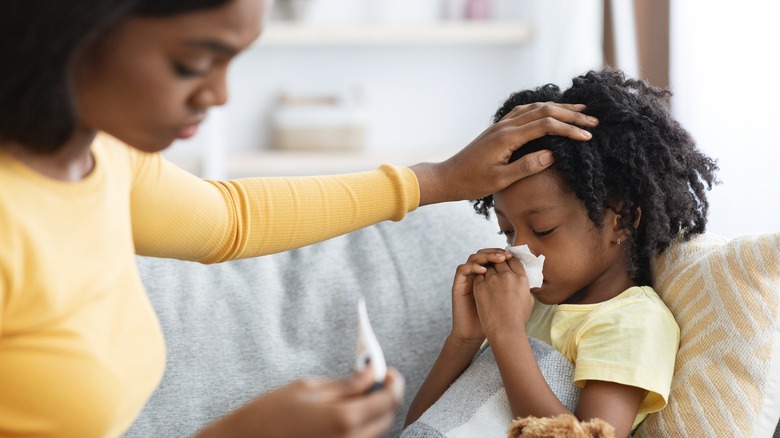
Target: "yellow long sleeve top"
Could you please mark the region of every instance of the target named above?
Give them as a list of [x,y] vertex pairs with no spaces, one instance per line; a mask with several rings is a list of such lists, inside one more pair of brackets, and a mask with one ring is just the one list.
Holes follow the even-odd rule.
[[135,264],[134,254],[168,257],[210,263],[277,252],[310,244],[387,219],[399,220],[419,205],[419,189],[413,172],[409,168],[384,166],[374,171],[340,176],[293,178],[251,178],[224,182],[200,180],[168,163],[158,154],[141,153],[103,134],[91,146],[96,166],[87,177],[76,183],[57,181],[39,175],[0,150],[0,436],[119,436],[133,421],[161,378],[165,359],[164,344],[157,318],[144,292]]

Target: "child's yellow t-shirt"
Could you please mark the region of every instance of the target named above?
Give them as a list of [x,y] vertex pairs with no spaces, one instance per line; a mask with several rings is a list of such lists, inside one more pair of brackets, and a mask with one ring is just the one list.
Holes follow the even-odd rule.
[[667,404],[679,341],[679,328],[670,311],[653,289],[647,286],[631,287],[609,301],[593,304],[574,304],[544,305],[537,301],[527,326],[528,335],[549,343],[571,361],[575,365],[574,383],[581,387],[589,380],[608,381],[642,388],[647,391],[633,425],[634,429],[649,413],[659,411]]
[[305,245],[387,219],[400,219],[419,204],[419,191],[414,173],[408,168],[384,166],[374,171],[342,176],[294,178],[254,178],[225,182],[203,181],[166,162],[159,154],[141,153],[103,134],[92,145],[96,168],[84,179],[74,183],[53,180],[36,173],[0,150],[0,436],[56,436],[85,437],[118,436],[131,425],[161,378],[165,362],[164,343],[156,316],[145,294],[136,267],[135,254],[177,258],[208,263],[276,252]]

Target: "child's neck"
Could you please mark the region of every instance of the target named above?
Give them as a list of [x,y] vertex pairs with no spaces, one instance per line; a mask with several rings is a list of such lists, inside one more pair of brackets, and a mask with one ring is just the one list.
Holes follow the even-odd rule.
[[606,278],[602,277],[596,280],[595,282],[571,296],[560,304],[594,304],[610,300],[630,288],[638,285],[626,272],[625,275],[614,278]]

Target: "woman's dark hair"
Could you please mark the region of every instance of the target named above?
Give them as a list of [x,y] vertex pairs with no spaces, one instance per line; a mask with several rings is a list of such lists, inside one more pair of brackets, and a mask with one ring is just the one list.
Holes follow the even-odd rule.
[[[686,239],[705,230],[708,207],[706,193],[717,181],[715,175],[717,168],[716,162],[698,150],[692,137],[671,115],[668,108],[669,91],[655,88],[640,80],[628,79],[619,70],[590,71],[574,79],[572,87],[562,92],[553,84],[512,94],[494,116],[494,123],[500,120],[516,106],[535,102],[584,103],[587,107],[583,112],[599,119],[599,125],[591,130],[592,140],[582,142],[556,136],[546,136],[528,143],[513,153],[510,162],[536,150],[550,149],[556,158],[551,169],[561,175],[586,208],[590,219],[600,228],[607,208],[619,214],[628,238],[629,268],[632,278],[642,284],[650,284],[649,264],[651,257],[664,251],[677,236]],[[492,195],[474,202],[474,209],[487,217],[493,205]],[[639,211],[641,216],[638,226],[634,227]]]
[[15,142],[37,153],[50,153],[58,150],[72,134],[76,123],[73,82],[73,60],[90,42],[98,39],[124,18],[132,15],[169,16],[218,6],[232,0],[1,0],[0,5],[0,58],[4,62],[0,72],[0,142]]

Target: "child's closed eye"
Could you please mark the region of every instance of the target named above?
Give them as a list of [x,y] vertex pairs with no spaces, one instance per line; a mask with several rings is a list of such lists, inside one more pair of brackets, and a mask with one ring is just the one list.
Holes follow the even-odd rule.
[[556,228],[557,227],[553,227],[553,228],[547,230],[541,231],[532,230],[533,234],[537,237],[543,237],[548,235],[552,233]]
[[183,63],[175,62],[173,64],[173,68],[176,75],[182,78],[191,78],[204,76],[208,74],[208,70],[202,70],[193,68],[188,66]]
[[514,234],[514,230],[499,230],[498,233],[500,235],[508,236]]

